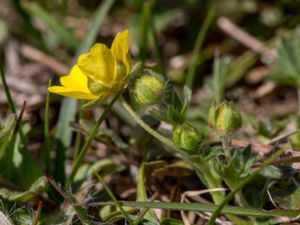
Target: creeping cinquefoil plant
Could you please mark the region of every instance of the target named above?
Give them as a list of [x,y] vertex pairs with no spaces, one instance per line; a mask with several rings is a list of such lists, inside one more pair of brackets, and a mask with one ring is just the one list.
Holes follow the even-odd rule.
[[[219,18],[216,26],[210,25],[217,21],[216,15],[229,15],[234,11],[240,11],[234,21],[240,21],[246,11],[260,15],[259,20],[245,24],[249,32],[261,32],[251,26],[258,21],[263,22],[280,14],[281,10],[276,10],[276,5],[293,4],[286,8],[296,13],[296,1],[270,1],[262,7],[256,7],[257,1],[251,0],[251,10],[239,1],[202,1],[199,9],[199,1],[116,1],[112,0],[92,1],[82,10],[84,18],[94,11],[89,7],[101,2],[88,26],[82,25],[74,8],[82,6],[85,1],[38,1],[16,1],[1,0],[5,7],[0,7],[0,46],[4,46],[1,55],[7,71],[12,71],[7,80],[0,63],[1,88],[9,104],[3,104],[3,97],[0,91],[0,223],[41,225],[54,224],[127,224],[132,225],[187,224],[212,225],[217,224],[252,225],[268,225],[299,221],[300,199],[299,155],[294,150],[299,147],[300,110],[300,101],[298,101],[298,116],[292,115],[287,119],[282,112],[295,110],[296,89],[300,88],[300,44],[299,33],[282,39],[276,54],[264,44],[244,34],[243,30],[226,18]],[[6,1],[21,12],[26,29],[34,28],[28,34],[29,43],[21,43],[20,54],[12,54],[15,44],[22,38],[17,29],[18,37],[11,42],[5,35],[1,12],[7,10]],[[36,85],[32,78],[25,86],[16,84],[13,73],[20,67],[27,71],[27,63],[34,65],[38,63],[45,64],[40,67],[61,75],[58,84],[49,82],[48,87],[31,89],[31,85]],[[22,100],[14,91],[25,90],[26,97],[36,92],[40,102],[46,89],[45,110],[40,106],[28,113],[26,104],[14,103],[13,99]],[[243,48],[235,49],[238,42],[222,41],[225,34],[205,40],[206,32],[214,31],[210,37],[224,30],[249,48],[253,47],[256,53],[250,51],[238,57]],[[60,7],[58,14],[66,8],[73,14],[63,21],[71,25],[67,29],[46,11],[57,3]],[[263,73],[273,68],[275,72],[268,77],[283,84],[294,86],[295,90],[287,90],[288,94],[280,92],[281,87],[264,79]],[[194,19],[193,6],[202,11],[211,7],[203,23],[188,23]],[[284,30],[296,23],[299,17],[276,22],[284,24],[288,23]],[[197,33],[192,27],[197,24],[200,28],[194,46],[191,41]],[[280,97],[280,109],[273,110],[272,105]],[[111,10],[117,10],[103,23],[104,16]],[[265,38],[275,31],[273,27],[259,38]],[[259,54],[268,59],[268,65],[258,59]],[[266,118],[259,117],[267,111],[273,116]],[[117,30],[125,24],[130,24],[130,29]],[[128,15],[130,19],[125,18],[111,18],[117,15]],[[62,64],[73,61],[74,65],[69,68]],[[46,75],[39,84],[51,79]],[[60,97],[52,99],[53,94],[63,96],[63,102]],[[103,43],[95,43],[96,38],[102,38]],[[172,8],[172,13],[165,13],[166,8]],[[196,18],[202,20],[204,14],[198,14]],[[282,107],[287,100],[289,108]],[[285,140],[294,135],[291,142]],[[30,41],[30,35],[34,35],[35,39]],[[42,23],[33,23],[40,18]],[[118,8],[119,3],[126,9]],[[58,104],[61,109],[56,113]],[[9,88],[13,84],[11,95]]]

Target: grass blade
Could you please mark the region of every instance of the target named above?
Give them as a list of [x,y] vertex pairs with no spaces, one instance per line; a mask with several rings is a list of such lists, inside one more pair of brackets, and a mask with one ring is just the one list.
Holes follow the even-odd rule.
[[141,26],[139,40],[139,55],[138,59],[144,64],[146,59],[147,54],[148,36],[148,31],[149,23],[151,12],[151,2],[149,1],[145,1],[142,8],[141,17]]
[[15,105],[12,99],[9,88],[6,81],[2,65],[0,65],[0,72],[1,80],[4,92],[6,96],[8,103],[9,108],[11,112],[16,113],[16,110]]
[[42,6],[35,2],[26,2],[25,6],[24,4],[26,10],[32,15],[37,17],[43,21],[60,39],[61,41],[71,47],[75,48],[79,46],[79,42],[69,30],[64,27],[60,21],[59,21],[45,9]]
[[[43,152],[43,156],[46,167],[45,171],[47,172],[45,173],[50,173],[51,169],[50,157],[51,143],[50,138],[49,119],[49,112],[50,98],[50,94],[48,91],[47,93],[45,106],[44,119],[44,139]],[[48,87],[52,86],[51,85],[51,79],[48,84]]]
[[[194,203],[188,203],[166,202],[138,202],[120,201],[120,204],[123,206],[143,208],[149,208],[166,209],[178,211],[180,210],[187,211],[209,212],[213,212],[217,209],[217,205],[210,204]],[[293,218],[297,217],[300,213],[300,211],[288,210],[283,210],[269,211],[261,210],[253,208],[246,208],[231,206],[226,206],[222,209],[222,213],[243,216],[263,217],[267,218],[278,217],[286,217]],[[93,207],[105,205],[114,205],[114,202],[94,202],[87,205]]]
[[[145,173],[145,169],[146,163],[142,163],[139,170],[138,180],[137,189],[137,201],[148,201],[148,198],[146,192],[146,188],[144,183]],[[146,212],[143,218],[147,219],[148,220],[153,222],[153,224],[159,224],[155,215],[151,209],[150,211]],[[155,165],[155,161],[153,164]]]
[[152,12],[152,8],[151,7],[149,22],[149,26],[150,34],[152,38],[154,50],[154,55],[156,59],[158,70],[161,75],[166,76],[166,66],[163,58],[160,51],[159,42],[157,36],[156,31],[153,14]]
[[198,64],[200,51],[202,47],[204,40],[205,36],[212,21],[215,15],[215,8],[211,7],[207,15],[204,22],[200,29],[194,46],[192,55],[192,59],[191,64],[188,70],[187,77],[185,83],[191,90],[193,85],[196,71],[196,68]]
[[25,1],[17,0],[12,0],[11,2],[13,5],[16,11],[21,18],[22,25],[24,30],[22,30],[27,32],[22,34],[26,36],[34,41],[34,43],[38,48],[44,50],[42,51],[47,51],[47,47],[41,34],[39,30],[36,29],[33,25],[32,18],[31,14],[27,12],[24,8],[22,3]]
[[129,216],[119,203],[117,199],[116,198],[113,193],[106,184],[102,177],[96,172],[94,172],[95,175],[100,182],[103,186],[105,190],[108,194],[113,202],[114,202],[116,207],[118,207],[121,212],[126,219],[129,224],[132,224],[132,222],[130,218],[129,217]]
[[[6,81],[2,65],[0,63],[0,73],[2,85],[7,99],[9,108],[12,111],[10,112],[16,113],[16,108],[10,93],[10,91]],[[25,137],[23,132],[22,129],[21,125],[21,121],[19,121],[18,128],[18,133],[19,133],[22,144],[26,145],[25,141]],[[25,108],[24,109],[25,111]]]

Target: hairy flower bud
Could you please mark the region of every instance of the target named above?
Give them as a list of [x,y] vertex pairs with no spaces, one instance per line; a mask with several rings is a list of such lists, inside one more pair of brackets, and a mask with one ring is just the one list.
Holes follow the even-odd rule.
[[184,124],[176,125],[173,128],[173,140],[174,144],[180,148],[181,148],[190,152],[192,152],[198,148],[202,140],[202,136],[197,128],[192,125],[188,123],[182,123]]
[[132,92],[131,93],[131,98],[134,104],[139,108],[140,108],[147,105],[151,105],[158,104],[161,100],[163,98],[166,84],[164,79],[161,75],[157,74],[148,74],[142,76],[135,81]]
[[240,113],[234,106],[233,103],[229,102],[222,102],[221,104],[217,105],[213,104],[210,108],[208,118],[208,122],[211,127],[215,129],[222,134],[226,135],[230,135],[237,131],[241,126],[242,125],[242,121]]

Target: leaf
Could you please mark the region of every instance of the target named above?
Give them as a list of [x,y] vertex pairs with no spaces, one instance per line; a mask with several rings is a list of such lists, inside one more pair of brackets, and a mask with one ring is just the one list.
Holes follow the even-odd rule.
[[246,74],[250,67],[251,67],[256,63],[257,59],[257,54],[252,51],[249,51],[247,52],[236,59],[233,60],[231,64],[230,62],[229,69],[227,76],[225,77],[226,87],[231,87],[243,78],[244,75]]
[[[124,218],[123,214],[122,213],[119,209],[114,206],[107,205],[107,206],[102,207],[99,211],[99,216],[103,222],[113,224],[120,220]],[[132,207],[123,207],[123,208],[128,214],[133,213],[137,210],[136,209]],[[132,219],[134,219],[133,217]]]
[[85,180],[86,180],[86,178],[90,176],[96,171],[100,171],[103,177],[114,172],[123,170],[125,166],[121,165],[117,165],[110,159],[101,159],[103,160],[99,160],[92,164],[85,164],[80,167],[74,178],[74,183],[79,183]]
[[4,21],[2,20],[0,20],[0,44],[1,46],[7,37],[8,32],[7,27]]
[[271,193],[273,199],[275,203],[279,205],[279,207],[284,209],[287,210],[300,210],[300,188],[293,184],[291,184],[285,186],[279,190],[275,192]]
[[297,81],[294,76],[286,74],[286,73],[275,72],[273,73],[268,74],[267,73],[266,78],[277,83],[282,84],[294,86],[297,82]]
[[37,179],[41,176],[42,176],[42,170],[39,164],[33,160],[29,152],[26,150],[17,146],[15,146],[14,155],[13,161],[14,159],[13,182],[16,184],[26,188],[30,186]]
[[285,129],[287,124],[287,120],[273,121],[269,120],[271,119],[266,119],[264,120],[260,120],[258,124],[258,129],[257,129],[259,134],[266,136],[264,137],[272,138],[276,137],[279,133]]
[[278,180],[283,178],[284,174],[278,167],[274,166],[271,165],[271,166],[265,168],[261,170],[259,174],[266,178],[267,179],[274,180]]
[[27,202],[31,200],[39,194],[43,192],[47,186],[47,180],[43,177],[41,177],[35,181],[27,191],[21,192],[17,192],[9,190],[10,189],[2,188],[0,190],[0,194],[1,198],[6,199],[9,201],[22,202]]
[[263,208],[263,207],[265,204],[267,192],[267,189],[270,182],[266,181],[268,180],[263,180],[262,183],[257,182],[259,181],[254,182],[251,184],[247,185],[244,189],[243,194],[246,200],[249,205],[250,206],[254,208]]
[[[280,74],[283,78],[278,78],[278,76],[274,76],[276,81],[288,83],[294,86],[299,87],[300,83],[300,66],[298,62],[299,62],[300,58],[300,38],[298,37],[294,38],[294,40],[288,40],[288,39],[284,37],[280,39],[279,44],[277,50],[278,55],[277,60],[276,70],[276,74]],[[294,83],[290,83],[293,79]]]
[[11,137],[15,128],[17,121],[17,117],[15,114],[11,114],[1,123],[0,124],[0,159],[1,159],[5,151],[5,150],[9,143]]
[[[251,171],[251,167],[256,157],[252,155],[251,147],[249,144],[249,146],[242,150],[238,149],[234,149],[234,151],[232,157],[229,162],[225,165],[219,167],[221,173],[226,182],[232,184],[233,188],[240,180],[249,175]],[[220,165],[222,165],[221,163],[220,161]]]
[[178,161],[178,162],[167,164],[156,169],[152,172],[151,176],[162,177],[162,178],[166,176],[179,177],[184,177],[189,176],[193,174],[193,170],[190,164],[184,161]]
[[289,40],[288,40],[284,38],[280,39],[278,50],[278,55],[277,64],[279,71],[281,71],[296,78],[298,81],[297,76],[299,73],[299,71],[296,65],[297,61],[294,49],[297,46],[294,46],[295,44]]

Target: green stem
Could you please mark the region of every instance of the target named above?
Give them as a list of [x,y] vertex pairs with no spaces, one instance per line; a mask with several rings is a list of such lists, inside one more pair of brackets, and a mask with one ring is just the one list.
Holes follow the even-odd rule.
[[130,219],[128,215],[119,202],[110,189],[106,184],[103,178],[96,172],[94,172],[94,173],[97,178],[101,183],[113,202],[115,203],[116,207],[118,207],[121,212],[124,216],[129,224],[132,224],[132,220]]
[[298,94],[298,116],[300,116],[300,88],[297,90]]
[[[220,188],[221,186],[221,179],[216,178],[214,174],[212,173],[211,166],[213,166],[210,162],[212,161],[204,161],[202,162],[197,162],[193,163],[194,167],[198,176],[199,177],[200,177],[205,186],[210,189],[213,188]],[[212,192],[210,193],[213,199],[213,201],[217,204],[221,203],[224,198],[224,193],[222,192]]]
[[[231,155],[230,148],[231,136],[227,135],[221,137],[222,146],[227,163],[230,163],[232,157]],[[236,193],[235,198],[236,201],[239,206],[243,206],[244,207],[248,206],[248,205],[242,193],[240,191]],[[224,176],[224,180],[227,185],[230,189],[231,190],[233,190],[236,186],[237,185],[235,181],[232,182],[232,180],[225,177]]]
[[250,175],[243,180],[226,196],[222,202],[217,208],[212,215],[207,225],[214,225],[215,223],[216,218],[217,218],[222,210],[235,195],[237,193],[247,184],[263,169],[269,165],[272,161],[284,152],[284,149],[278,150],[275,154],[263,163],[262,163],[260,168],[255,171]]
[[[45,108],[44,119],[44,141],[43,152],[43,156],[45,163],[46,167],[45,168],[47,173],[50,173],[51,171],[50,152],[51,145],[49,127],[49,110],[50,100],[50,96],[49,92],[47,92]],[[52,86],[51,85],[51,79],[48,84],[48,87]]]
[[110,110],[113,105],[121,95],[121,93],[124,91],[122,90],[118,93],[116,94],[109,104],[108,104],[103,112],[99,118],[89,134],[88,138],[82,148],[75,160],[72,168],[71,173],[68,180],[68,183],[71,184],[75,176],[84,157],[93,139],[97,133],[100,126],[102,122],[103,122]]
[[7,84],[3,70],[3,68],[0,64],[0,73],[3,89],[4,91],[8,102],[8,106],[11,112],[16,113],[16,109],[10,93],[9,88]]
[[[76,135],[75,140],[75,144],[73,157],[76,158],[78,155],[81,148],[81,143],[83,136],[80,132],[77,132]],[[83,105],[82,101],[79,101],[80,110],[78,114],[78,124],[83,117],[84,113],[84,112],[81,108],[84,104]]]
[[42,201],[39,201],[37,210],[36,211],[34,218],[32,222],[32,225],[38,225],[40,218],[42,207]]
[[222,146],[224,153],[225,156],[228,163],[229,163],[231,159],[231,155],[229,145],[230,141],[230,137],[226,136],[225,136],[221,138]]
[[141,119],[127,103],[121,96],[120,101],[122,105],[125,109],[133,118],[139,125],[154,137],[165,144],[177,151],[182,153],[182,150],[175,146],[172,141],[165,137],[161,135],[161,134],[154,130]]

